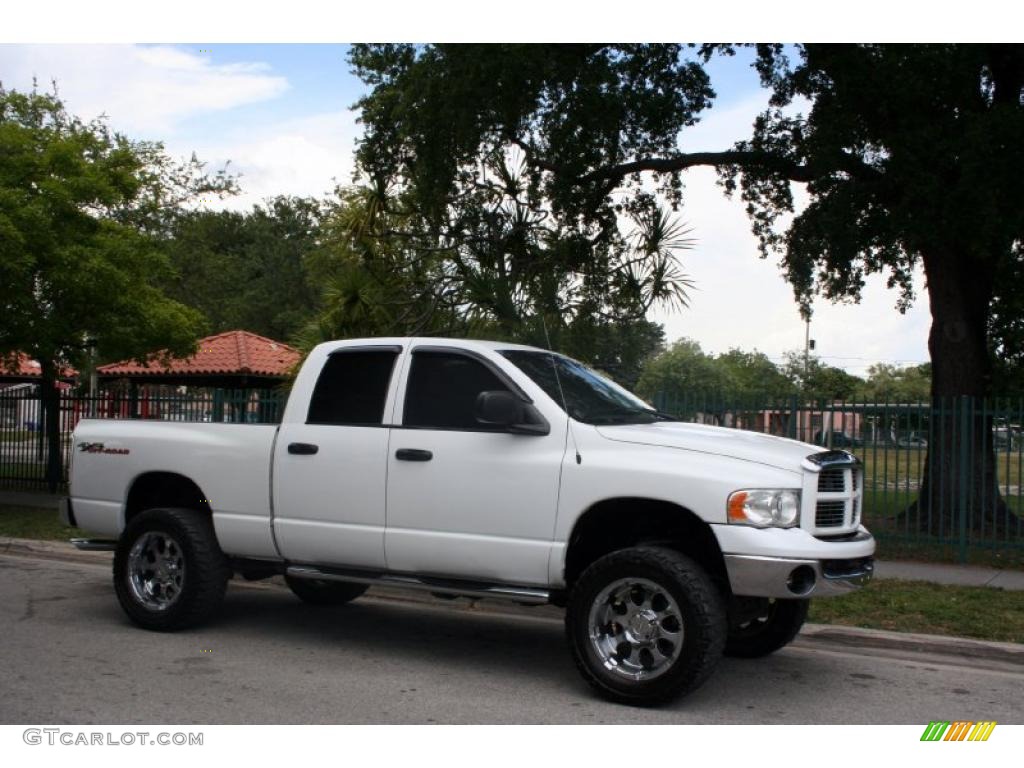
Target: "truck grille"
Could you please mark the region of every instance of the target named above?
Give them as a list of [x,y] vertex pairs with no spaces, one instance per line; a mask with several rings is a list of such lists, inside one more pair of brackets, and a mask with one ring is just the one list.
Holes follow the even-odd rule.
[[814,505],[813,531],[823,535],[834,536],[844,531],[853,531],[860,523],[863,486],[861,475],[862,469],[855,458],[842,452],[834,451],[808,457],[808,461],[821,467],[812,487],[816,490]]
[[842,468],[829,468],[821,471],[818,477],[818,489],[819,493],[841,493],[845,491],[845,474],[846,470]]
[[817,527],[838,527],[844,525],[846,506],[846,502],[842,501],[818,501],[816,509],[816,523]]

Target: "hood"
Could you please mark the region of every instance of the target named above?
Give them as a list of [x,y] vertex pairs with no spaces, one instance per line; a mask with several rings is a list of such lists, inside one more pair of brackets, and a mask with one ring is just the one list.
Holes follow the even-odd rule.
[[728,457],[758,463],[793,472],[800,472],[801,461],[809,455],[826,450],[820,447],[785,438],[737,429],[678,422],[657,422],[653,423],[595,427],[604,438],[614,441],[685,450]]

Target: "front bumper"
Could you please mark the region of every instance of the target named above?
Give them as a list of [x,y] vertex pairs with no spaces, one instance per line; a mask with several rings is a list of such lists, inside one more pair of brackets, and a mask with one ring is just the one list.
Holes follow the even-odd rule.
[[855,533],[833,539],[817,538],[798,528],[786,529],[761,529],[737,525],[712,525],[723,554],[733,595],[741,596],[779,598],[786,599],[835,596],[865,586],[873,575],[875,540],[865,528],[861,527]]
[[774,557],[739,555],[724,555],[725,561],[733,594],[741,596],[789,599],[832,596],[844,594],[864,586],[872,579],[874,567],[874,557],[832,560],[811,560]]

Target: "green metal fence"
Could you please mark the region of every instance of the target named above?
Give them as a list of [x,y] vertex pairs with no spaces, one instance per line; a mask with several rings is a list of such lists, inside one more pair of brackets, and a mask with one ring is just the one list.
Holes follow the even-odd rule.
[[[216,389],[197,394],[171,394],[106,393],[93,397],[61,393],[59,423],[61,463],[62,472],[57,485],[66,485],[72,432],[82,418],[115,419],[140,419],[189,423],[279,423],[288,395],[282,390],[238,390]],[[37,386],[28,385],[0,390],[0,488],[15,490],[47,490],[49,486],[46,470],[49,449],[45,433],[45,414]]]
[[659,393],[654,400],[657,407],[686,421],[750,430],[811,443],[823,449],[844,449],[860,457],[864,470],[864,522],[881,540],[915,546],[928,556],[928,547],[950,550],[958,560],[967,561],[977,550],[1012,552],[1020,560],[1024,553],[1024,504],[1021,479],[1024,474],[1024,399],[955,397],[929,403],[837,401],[810,400],[795,396],[783,398],[729,397],[721,394],[680,396]]
[[[1010,554],[1013,564],[1024,564],[1024,431],[1024,398],[950,398],[933,403],[822,401],[793,396],[784,398],[731,397],[718,395],[655,396],[655,406],[686,421],[749,430],[798,440],[821,447],[847,450],[860,457],[864,467],[863,520],[890,549],[904,545],[926,557],[938,557],[938,549],[964,562],[980,552]],[[83,418],[125,418],[198,423],[279,423],[288,394],[279,390],[210,390],[200,395],[175,393],[156,396],[107,393],[94,398],[63,393],[60,399],[60,445],[62,473],[59,484],[65,483],[73,428]],[[43,411],[36,387],[26,386],[0,390],[0,489],[47,490],[47,451]]]

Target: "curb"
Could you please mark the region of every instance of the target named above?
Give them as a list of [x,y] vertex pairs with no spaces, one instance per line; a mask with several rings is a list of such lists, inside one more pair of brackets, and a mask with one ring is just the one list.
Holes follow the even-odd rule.
[[798,642],[805,647],[826,650],[881,650],[910,655],[928,654],[953,659],[969,666],[985,666],[993,663],[1015,667],[1024,673],[1024,645],[1020,644],[927,634],[903,633],[838,625],[806,624],[798,637]]
[[[928,654],[970,666],[982,666],[986,663],[1004,665],[1024,672],[1024,644],[977,640],[966,638],[924,634],[904,633],[837,625],[805,624],[795,642],[795,647],[837,651],[884,651],[910,655]],[[554,606],[526,606],[501,600],[436,597],[429,593],[392,587],[373,586],[367,596],[380,601],[411,604],[493,615],[506,615],[561,622],[565,611]],[[0,555],[20,556],[109,566],[112,560],[112,552],[83,552],[64,542],[0,537]],[[274,577],[262,582],[247,582],[241,579],[234,579],[231,586],[252,589],[287,589],[283,577]]]

